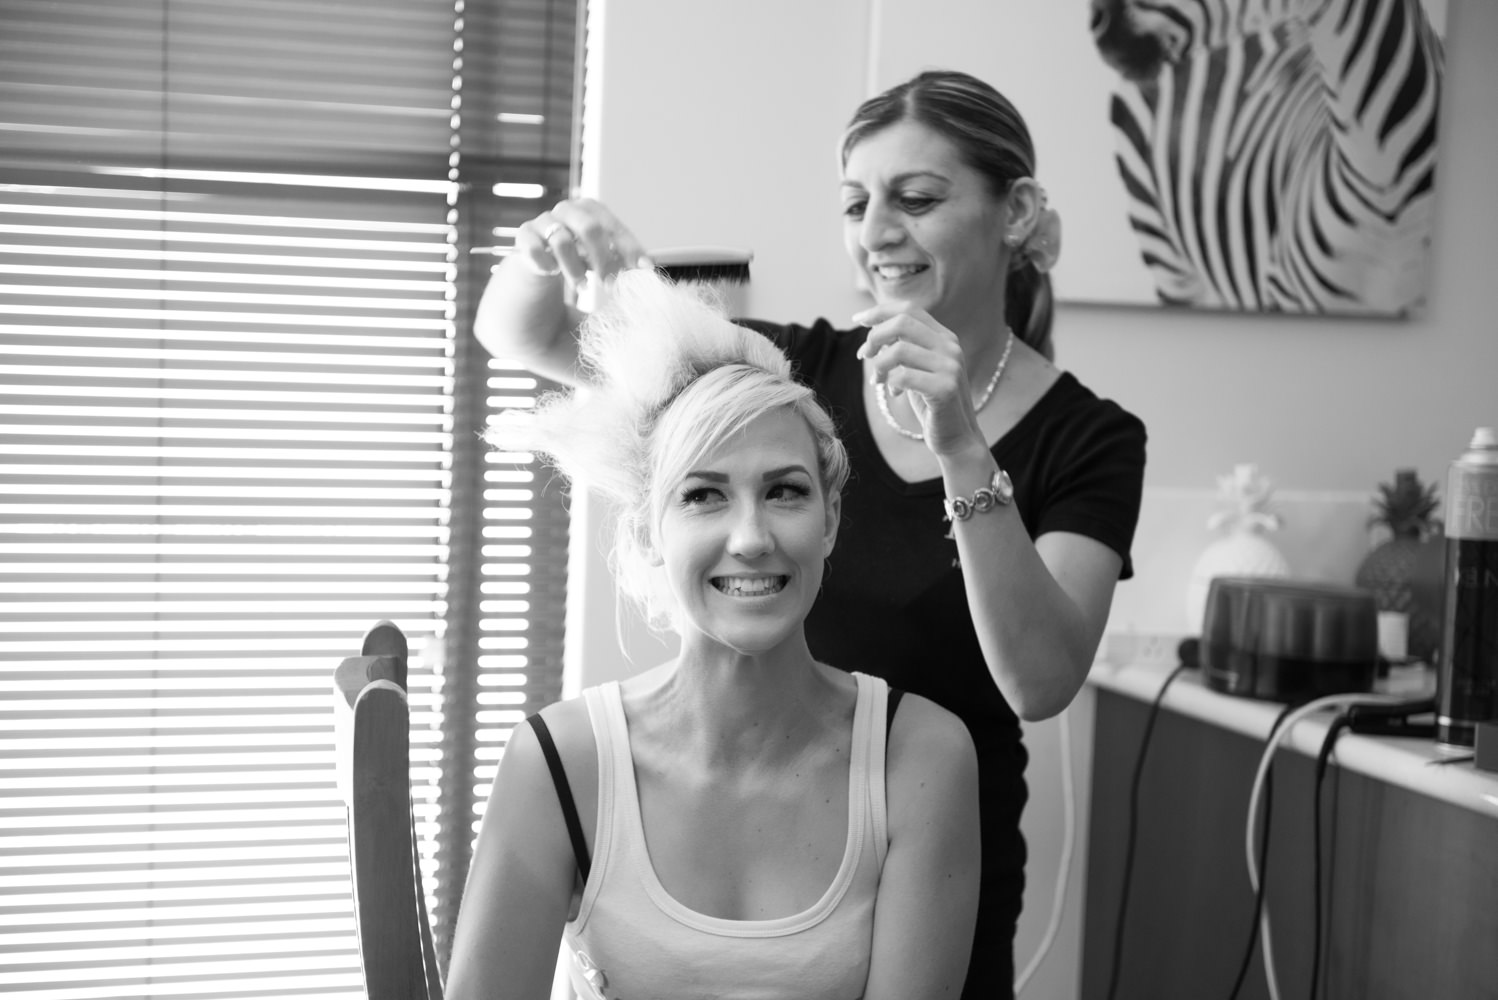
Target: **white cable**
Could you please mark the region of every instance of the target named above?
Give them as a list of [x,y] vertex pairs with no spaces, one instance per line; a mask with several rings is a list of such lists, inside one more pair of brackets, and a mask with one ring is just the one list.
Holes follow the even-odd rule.
[[1036,952],[1024,969],[1015,979],[1014,992],[1017,997],[1039,966],[1054,942],[1060,927],[1073,852],[1075,834],[1074,793],[1070,739],[1069,712],[1067,708],[1058,717],[1058,730],[1060,742],[1060,763],[1062,784],[1063,828],[1062,851],[1054,891],[1052,912],[1045,932]]
[[[1251,788],[1246,829],[1246,856],[1250,885],[1255,894],[1259,889],[1259,875],[1256,865],[1255,829],[1257,822],[1258,805],[1265,779],[1277,747],[1295,723],[1307,716],[1329,707],[1345,707],[1356,704],[1395,704],[1403,699],[1393,696],[1351,693],[1330,695],[1309,702],[1291,711],[1266,742]],[[1270,1000],[1280,1000],[1273,960],[1268,901],[1260,912],[1260,937],[1266,978]]]

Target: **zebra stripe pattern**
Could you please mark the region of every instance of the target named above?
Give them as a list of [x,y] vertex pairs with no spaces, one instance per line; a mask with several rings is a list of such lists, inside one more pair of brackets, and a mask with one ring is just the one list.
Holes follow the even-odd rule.
[[1444,67],[1443,46],[1419,0],[1093,0],[1093,36],[1102,55],[1122,75],[1110,107],[1118,144],[1117,165],[1130,202],[1130,221],[1160,298],[1164,303],[1227,309],[1298,312],[1404,314],[1424,303],[1431,222],[1438,108]]

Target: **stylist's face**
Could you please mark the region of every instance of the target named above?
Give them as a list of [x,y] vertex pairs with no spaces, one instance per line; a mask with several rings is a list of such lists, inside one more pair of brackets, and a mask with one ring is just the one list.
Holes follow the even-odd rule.
[[702,639],[744,653],[766,653],[799,634],[821,584],[823,561],[831,550],[837,523],[838,502],[828,503],[819,481],[815,443],[804,418],[784,407],[762,415],[685,473],[660,518],[657,545],[678,608],[683,640]]
[[1002,201],[993,195],[986,179],[970,166],[951,142],[920,123],[905,120],[864,139],[848,153],[842,184],[845,248],[879,302],[902,301],[924,309],[948,324],[1001,310],[1005,257]]

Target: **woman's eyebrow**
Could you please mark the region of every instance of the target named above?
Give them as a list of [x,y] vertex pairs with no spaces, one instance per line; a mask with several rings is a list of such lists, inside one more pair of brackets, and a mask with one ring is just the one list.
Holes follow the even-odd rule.
[[798,463],[775,469],[765,472],[762,477],[763,481],[768,481],[781,478],[794,473],[800,473],[810,477],[809,471],[802,465]]
[[949,183],[949,179],[946,175],[934,170],[917,170],[905,172],[897,175],[892,179],[895,184],[900,184],[910,180],[925,178],[942,183]]
[[[896,186],[915,179],[929,179],[944,184],[950,183],[950,179],[944,174],[931,170],[914,170],[895,175],[890,181],[891,186]],[[864,189],[864,185],[859,181],[843,180],[840,186],[844,188]]]
[[[762,480],[767,482],[797,473],[810,477],[811,474],[803,464],[797,463],[766,471],[762,475]],[[730,478],[727,474],[708,470],[693,470],[688,472],[683,477],[683,481],[697,479],[715,483],[727,483]]]

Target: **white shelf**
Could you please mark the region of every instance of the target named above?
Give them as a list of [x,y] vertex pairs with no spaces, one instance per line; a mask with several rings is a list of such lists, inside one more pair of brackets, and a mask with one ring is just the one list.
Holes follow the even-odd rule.
[[[1443,763],[1450,756],[1439,749],[1433,740],[1403,737],[1380,737],[1344,732],[1338,739],[1331,759],[1340,767],[1498,818],[1498,774],[1476,770],[1471,762]],[[1224,694],[1206,688],[1199,670],[1185,670],[1172,683],[1161,706],[1263,742],[1284,705]],[[1093,667],[1087,682],[1098,688],[1133,697],[1147,704],[1153,701],[1173,666],[1158,662],[1140,662],[1119,666],[1100,662]],[[1330,709],[1298,721],[1284,736],[1279,744],[1315,758],[1336,712]],[[1422,686],[1416,676],[1406,691],[1412,698],[1430,694],[1428,676]]]

